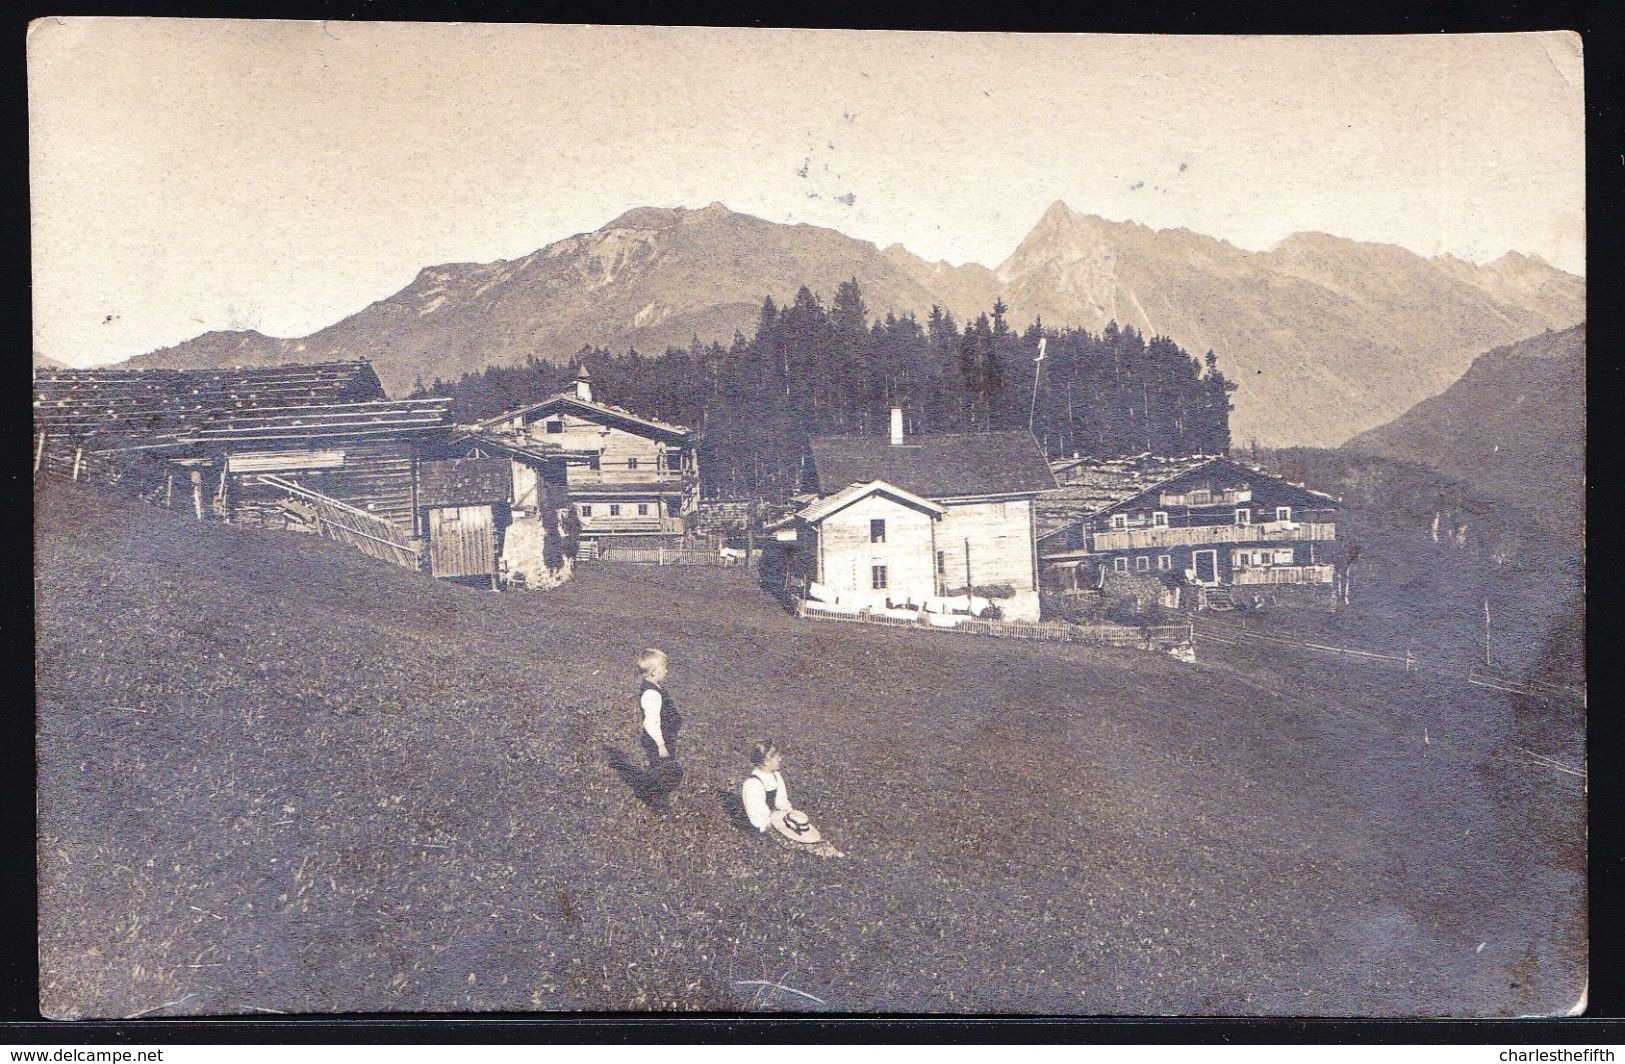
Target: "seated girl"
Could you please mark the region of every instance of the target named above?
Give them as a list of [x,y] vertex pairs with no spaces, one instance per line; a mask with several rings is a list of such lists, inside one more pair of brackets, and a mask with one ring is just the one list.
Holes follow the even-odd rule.
[[782,772],[782,755],[772,742],[764,740],[754,744],[751,753],[753,770],[742,785],[741,796],[746,815],[757,830],[769,834],[783,844],[793,849],[810,851],[821,856],[841,857],[845,855],[822,838],[817,829],[806,816],[792,807]]

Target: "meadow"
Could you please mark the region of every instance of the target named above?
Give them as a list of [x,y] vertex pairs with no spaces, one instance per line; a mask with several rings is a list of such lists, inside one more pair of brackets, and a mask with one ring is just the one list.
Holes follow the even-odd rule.
[[[1560,1013],[1579,1003],[1585,982],[1583,796],[1579,779],[1518,758],[1515,707],[1504,694],[1403,672],[1292,656],[1270,645],[1199,646],[1195,665],[1158,654],[797,621],[740,570],[585,564],[556,592],[500,594],[431,581],[329,544],[283,533],[203,524],[75,484],[45,482],[35,494],[41,1009],[48,1017],[561,1010],[1274,1015],[1514,1015]],[[669,812],[652,810],[629,787],[627,762],[637,763],[634,654],[650,644],[671,654],[670,686],[687,721],[676,750],[686,775]],[[793,795],[849,856],[829,861],[782,850],[741,824],[735,798],[752,739],[777,740]]]

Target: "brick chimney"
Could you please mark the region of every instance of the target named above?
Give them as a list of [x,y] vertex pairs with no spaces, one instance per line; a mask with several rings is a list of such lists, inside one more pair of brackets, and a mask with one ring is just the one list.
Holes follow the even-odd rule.
[[578,369],[574,377],[574,394],[577,399],[584,402],[592,402],[591,374],[583,363]]
[[893,406],[890,411],[890,443],[895,446],[903,444],[904,430],[903,414],[901,408]]

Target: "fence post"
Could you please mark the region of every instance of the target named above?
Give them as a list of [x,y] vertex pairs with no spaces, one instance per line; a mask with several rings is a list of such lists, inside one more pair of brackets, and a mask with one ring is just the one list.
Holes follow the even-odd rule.
[[33,466],[34,475],[37,475],[41,466],[46,439],[46,433],[42,431],[39,435],[36,450]]
[[83,446],[76,449],[72,473],[72,479],[76,481],[79,479],[83,455]]

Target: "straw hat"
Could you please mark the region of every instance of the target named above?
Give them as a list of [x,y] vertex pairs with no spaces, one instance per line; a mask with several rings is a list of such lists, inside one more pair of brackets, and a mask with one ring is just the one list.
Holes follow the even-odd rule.
[[822,841],[821,834],[804,813],[793,810],[774,810],[771,815],[771,824],[780,834],[793,841],[805,844],[814,844]]

